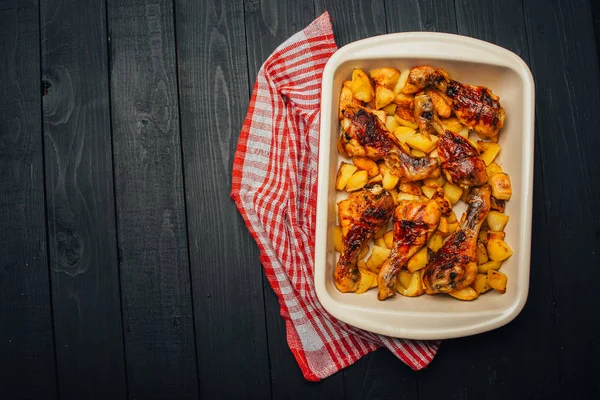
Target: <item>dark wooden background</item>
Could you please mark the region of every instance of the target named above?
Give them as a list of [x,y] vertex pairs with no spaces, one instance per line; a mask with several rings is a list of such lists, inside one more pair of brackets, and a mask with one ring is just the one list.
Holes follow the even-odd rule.
[[[600,398],[600,156],[600,84],[599,80],[600,8],[597,1],[519,0],[351,0],[226,0],[0,0],[0,399],[101,399],[258,398],[347,399],[376,398],[415,399]],[[431,366],[415,373],[383,349],[367,356],[354,365],[317,384],[305,382],[287,346],[277,300],[264,277],[256,247],[229,197],[232,157],[257,71],[272,49],[326,10],[330,11],[338,46],[380,33],[418,30],[451,32],[484,39],[515,51],[530,65],[537,85],[533,238],[530,297],[519,318],[503,328],[477,336],[445,341]]]

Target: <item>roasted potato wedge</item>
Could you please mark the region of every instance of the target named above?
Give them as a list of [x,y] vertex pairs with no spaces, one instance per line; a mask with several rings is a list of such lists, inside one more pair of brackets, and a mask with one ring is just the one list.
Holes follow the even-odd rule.
[[371,178],[379,174],[379,168],[376,162],[368,158],[364,157],[353,157],[352,160],[353,164],[360,170],[366,170],[369,178]]
[[479,295],[471,286],[467,286],[463,288],[449,293],[449,295],[457,299],[465,301],[470,301],[476,299]]
[[379,110],[380,109],[390,104],[395,98],[395,96],[392,90],[382,85],[376,84],[375,101],[375,108]]
[[428,259],[428,249],[425,245],[411,257],[408,261],[406,265],[408,272],[412,273],[419,270],[423,268],[427,265]]
[[414,129],[418,129],[418,125],[415,120],[413,111],[407,107],[398,106],[396,109],[394,117],[395,117],[397,121],[401,126],[405,126]]
[[488,239],[487,246],[487,250],[489,259],[493,261],[503,261],[510,257],[514,253],[510,247],[507,243],[502,240],[498,239]]
[[397,69],[385,67],[376,69],[370,71],[370,76],[373,81],[385,87],[393,93],[395,92],[391,91],[394,89],[398,82],[398,80],[401,74]]
[[363,70],[358,68],[353,70],[351,88],[354,98],[367,103],[371,101],[374,97],[374,91],[373,87],[369,78]]
[[352,192],[363,188],[367,184],[368,180],[368,172],[364,170],[358,170],[350,177],[344,189],[348,192]]
[[512,194],[512,190],[510,178],[507,174],[502,172],[499,172],[488,178],[488,182],[492,188],[492,196],[500,200],[510,200]]
[[343,240],[342,229],[341,227],[336,225],[334,228],[333,233],[333,239],[334,247],[337,252],[341,254],[343,251]]
[[487,274],[489,286],[495,290],[503,294],[506,292],[507,283],[508,277],[503,273],[499,271],[490,269]]
[[509,220],[509,216],[497,211],[490,211],[487,217],[487,222],[489,227],[491,231],[500,232],[498,231],[503,231],[505,227]]
[[337,175],[336,180],[336,190],[344,190],[348,182],[354,173],[356,172],[357,168],[356,166],[342,161],[339,166]]

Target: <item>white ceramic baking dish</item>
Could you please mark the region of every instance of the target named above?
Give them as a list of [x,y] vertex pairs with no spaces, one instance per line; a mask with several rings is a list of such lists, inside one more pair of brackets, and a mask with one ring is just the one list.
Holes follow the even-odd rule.
[[[317,296],[325,309],[339,320],[363,329],[388,336],[412,339],[444,339],[471,335],[491,330],[507,324],[519,314],[526,302],[529,286],[534,147],[534,83],[530,70],[523,60],[508,50],[480,40],[451,34],[414,32],[383,35],[355,42],[341,48],[330,58],[323,72],[320,134],[315,263],[315,283]],[[402,70],[425,63],[445,69],[452,78],[470,84],[487,86],[499,96],[506,113],[506,120],[499,139],[502,150],[497,160],[512,179],[513,194],[504,211],[511,217],[506,229],[506,240],[514,251],[514,255],[503,263],[502,271],[508,275],[507,293],[488,292],[471,302],[460,301],[447,295],[428,295],[412,298],[397,295],[385,301],[378,301],[375,288],[362,295],[340,293],[333,284],[333,272],[338,256],[333,247],[332,231],[336,223],[336,203],[348,194],[336,192],[334,186],[337,169],[343,157],[337,153],[336,141],[340,131],[338,116],[339,95],[344,81],[351,79],[353,68],[361,68],[367,71],[376,67],[391,66]]]

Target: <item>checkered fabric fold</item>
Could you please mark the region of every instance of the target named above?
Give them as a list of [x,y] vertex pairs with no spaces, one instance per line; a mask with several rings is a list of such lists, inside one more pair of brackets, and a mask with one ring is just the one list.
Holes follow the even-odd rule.
[[391,338],[371,333],[351,326],[337,320],[325,311],[317,299],[313,279],[315,227],[321,79],[325,63],[337,49],[329,17],[326,12],[301,31],[297,33],[276,49],[263,65],[257,77],[245,122],[242,128],[234,160],[232,178],[232,196],[260,250],[260,259],[269,282],[278,297],[282,316],[285,320],[288,344],[306,380],[318,381],[353,363],[366,354],[384,346],[414,370],[428,366],[436,353],[440,342],[413,341]]

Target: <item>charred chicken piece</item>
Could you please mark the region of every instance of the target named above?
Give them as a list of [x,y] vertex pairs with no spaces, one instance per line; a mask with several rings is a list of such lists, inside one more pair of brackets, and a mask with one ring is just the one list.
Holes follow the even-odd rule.
[[338,140],[338,149],[341,154],[348,158],[356,156],[367,157],[376,161],[383,159],[394,175],[405,177],[409,182],[439,176],[438,160],[428,157],[417,158],[408,153],[394,135],[390,133],[378,117],[363,107],[355,107],[346,110],[345,114],[347,129],[340,136]]
[[441,215],[440,207],[436,201],[432,200],[426,202],[412,202],[404,201],[395,208],[393,219],[393,234],[394,238],[390,256],[383,265],[378,276],[378,299],[383,300],[395,294],[395,286],[398,274],[400,270],[406,263],[421,247],[427,243],[431,235],[438,225]]
[[342,292],[353,292],[357,290],[360,279],[360,272],[357,265],[359,255],[361,250],[381,227],[389,220],[394,210],[394,201],[392,195],[377,185],[372,187],[366,187],[349,195],[346,199],[338,202],[338,211],[341,227],[346,232],[343,237],[343,249],[334,271],[334,281],[338,290]]
[[[440,91],[443,98],[451,107],[459,121],[464,125],[472,129],[481,136],[496,141],[499,130],[504,126],[505,112],[499,101],[499,97],[488,88],[484,86],[473,86],[449,79],[448,75],[444,70],[425,65],[414,67],[410,71],[407,83],[401,92],[407,94],[416,93],[427,88],[434,88]],[[438,96],[434,99],[438,102]]]
[[445,93],[452,101],[452,107],[455,115],[462,124],[472,129],[481,136],[487,138],[497,141],[497,136],[504,123],[505,115],[505,111],[499,101],[499,97],[486,87],[463,84],[457,81],[451,80],[447,83]]
[[463,186],[481,186],[486,182],[487,178],[485,162],[479,156],[477,149],[465,138],[450,131],[446,130],[442,135],[438,144],[438,152],[441,162],[442,169],[448,180],[452,183]]
[[433,134],[437,132],[442,133],[443,131],[442,125],[438,117],[434,107],[434,103],[428,93],[420,93],[414,96],[414,118],[420,130],[420,132],[426,135]]
[[447,91],[445,85],[449,78],[448,74],[442,69],[437,68],[427,65],[423,66],[418,66],[414,67],[410,70],[406,85],[401,92],[405,94],[410,94],[419,92],[428,87],[434,87],[439,89],[443,92]]
[[447,293],[464,288],[469,285],[475,280],[477,273],[477,240],[481,226],[490,211],[491,187],[488,185],[472,189],[467,199],[467,206],[466,217],[457,231],[451,235],[439,250],[433,254],[424,271],[423,280],[428,294]]

